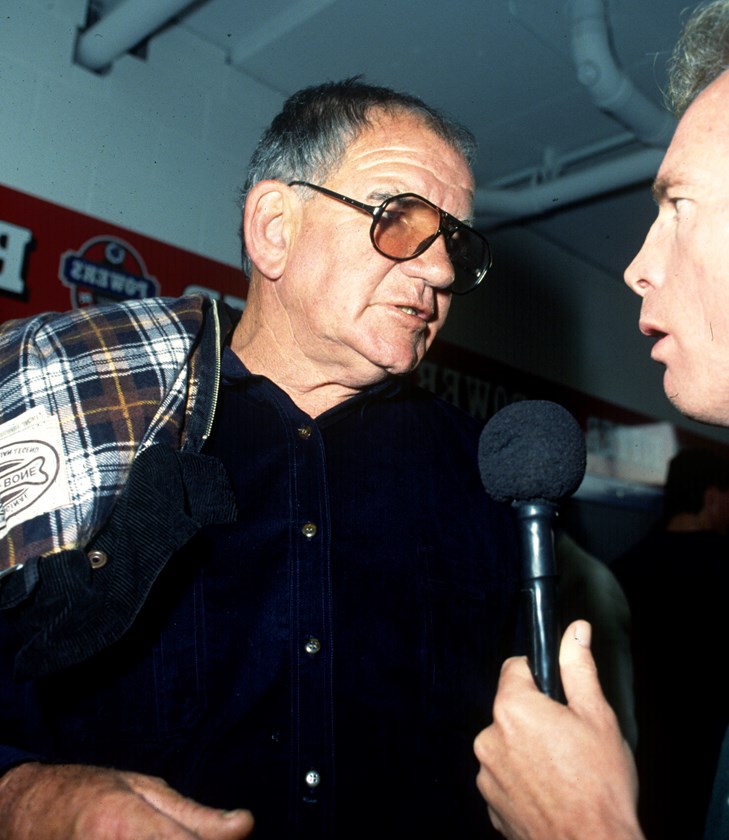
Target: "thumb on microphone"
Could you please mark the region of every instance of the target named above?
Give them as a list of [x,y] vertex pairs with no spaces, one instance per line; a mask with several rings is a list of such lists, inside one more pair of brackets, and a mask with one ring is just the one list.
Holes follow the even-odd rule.
[[590,707],[594,707],[596,699],[602,697],[596,665],[591,650],[592,628],[589,622],[581,619],[572,622],[563,633],[559,651],[559,665],[566,701],[573,711],[578,712],[582,709],[588,711]]
[[589,622],[581,619],[572,622],[566,629],[562,637],[559,654],[559,665],[565,698],[569,709],[579,717],[592,723],[612,730],[618,726],[616,716],[605,698],[601,688],[596,664],[591,651],[592,628]]

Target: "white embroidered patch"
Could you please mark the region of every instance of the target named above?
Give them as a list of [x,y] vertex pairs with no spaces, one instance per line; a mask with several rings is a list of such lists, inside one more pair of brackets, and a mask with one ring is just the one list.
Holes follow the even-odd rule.
[[0,426],[0,538],[4,537],[11,528],[34,517],[70,504],[70,493],[64,465],[60,424],[57,417],[48,413],[43,407],[37,407]]

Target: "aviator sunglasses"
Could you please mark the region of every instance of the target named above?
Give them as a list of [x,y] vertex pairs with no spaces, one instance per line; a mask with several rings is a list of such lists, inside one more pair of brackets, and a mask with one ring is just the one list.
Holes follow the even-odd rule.
[[296,180],[287,185],[307,187],[366,212],[373,217],[370,236],[374,248],[385,257],[398,261],[404,261],[416,258],[430,247],[440,234],[444,236],[445,247],[454,271],[453,284],[447,289],[455,294],[465,294],[473,290],[482,282],[492,263],[491,251],[487,240],[479,233],[426,199],[414,193],[406,193],[388,197],[379,205],[369,205],[315,184]]

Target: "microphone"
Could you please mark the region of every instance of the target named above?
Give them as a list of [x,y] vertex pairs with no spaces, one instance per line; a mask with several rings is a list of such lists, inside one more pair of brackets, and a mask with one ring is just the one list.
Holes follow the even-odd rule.
[[558,510],[558,502],[574,493],[585,475],[586,449],[583,434],[575,418],[563,407],[553,402],[541,400],[526,400],[509,404],[494,415],[484,428],[479,441],[478,458],[481,478],[487,493],[498,502],[510,501],[514,512],[520,549],[523,604],[529,636],[529,663],[538,689],[554,699],[561,699],[558,661],[559,635],[557,612],[557,588],[558,576],[554,556],[553,521]]

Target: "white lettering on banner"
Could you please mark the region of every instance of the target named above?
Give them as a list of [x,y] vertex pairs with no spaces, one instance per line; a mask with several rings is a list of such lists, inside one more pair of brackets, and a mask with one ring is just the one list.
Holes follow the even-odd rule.
[[418,385],[462,409],[478,419],[487,419],[508,404],[527,398],[523,393],[509,390],[505,385],[492,382],[469,375],[465,375],[458,371],[429,361],[423,361],[417,371],[417,381]]
[[23,271],[27,250],[32,240],[32,231],[0,220],[0,291],[16,294],[23,294],[25,290],[25,280],[23,276]]
[[461,375],[458,371],[448,368],[441,368],[441,386],[439,394],[443,399],[456,405],[460,405],[459,392],[459,387]]
[[482,419],[486,419],[513,401],[524,399],[524,395],[515,392],[510,396],[505,386],[492,383],[475,377],[468,376],[465,378],[467,403],[465,409],[472,415]]
[[140,299],[148,296],[154,292],[150,287],[150,279],[110,269],[76,256],[69,256],[63,259],[62,266],[66,279],[74,283],[103,291],[110,291],[121,298],[133,298]]

